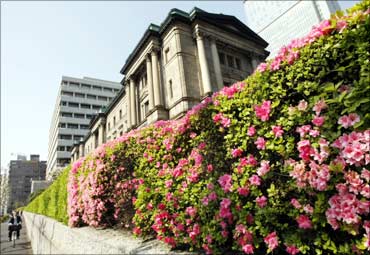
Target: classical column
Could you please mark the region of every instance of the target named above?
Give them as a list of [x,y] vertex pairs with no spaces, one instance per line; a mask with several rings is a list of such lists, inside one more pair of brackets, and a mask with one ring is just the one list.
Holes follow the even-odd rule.
[[154,106],[162,106],[162,102],[160,86],[160,77],[159,70],[158,53],[158,49],[154,47],[151,53],[152,67],[153,86],[154,96]]
[[83,157],[84,155],[84,147],[83,149],[84,145],[82,141],[81,140],[79,147],[79,153],[80,155],[78,156]]
[[127,113],[126,111],[127,119],[128,119],[127,124],[128,128],[130,128],[132,124],[131,109],[131,101],[130,90],[129,83],[126,83],[126,93],[127,101],[126,99],[127,107]]
[[223,87],[223,83],[222,74],[220,63],[218,52],[215,38],[213,37],[212,36],[210,43],[211,41],[211,50],[212,56],[216,79],[217,85],[220,89],[221,88]]
[[98,146],[102,145],[104,142],[104,132],[103,127],[104,129],[104,124],[102,123],[101,122],[98,128]]
[[196,31],[195,35],[196,37],[198,53],[202,79],[204,96],[212,92],[210,75],[206,57],[204,42],[203,35],[200,31]]
[[149,97],[149,110],[150,112],[153,108],[155,104],[154,103],[154,98],[153,83],[152,68],[151,59],[149,55],[146,56],[146,60],[147,78],[148,89]]
[[136,126],[137,122],[136,113],[137,109],[136,108],[135,91],[135,84],[133,79],[130,79],[130,98],[131,112],[131,124],[132,126]]

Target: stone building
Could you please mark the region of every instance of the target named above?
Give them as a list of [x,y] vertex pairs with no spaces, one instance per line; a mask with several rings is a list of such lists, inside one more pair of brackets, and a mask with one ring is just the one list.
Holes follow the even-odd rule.
[[90,135],[78,146],[74,146],[73,159],[88,153],[102,143],[113,139],[134,128],[139,128],[159,120],[174,119],[180,118],[190,109],[212,93],[243,79],[252,73],[259,63],[265,60],[269,53],[265,49],[268,44],[260,37],[234,16],[211,13],[195,8],[189,13],[173,8],[160,26],[150,24],[143,36],[121,69],[121,74],[125,76],[121,82],[123,87],[111,104],[101,113],[94,118],[90,125]]
[[17,207],[25,205],[29,196],[31,192],[31,180],[45,180],[46,170],[46,161],[40,161],[39,155],[30,155],[30,160],[23,159],[11,160],[9,166],[9,175],[8,180],[10,189],[8,207],[8,212]]
[[331,14],[340,9],[338,1],[334,0],[323,0],[319,1],[313,0],[269,1],[265,1],[261,0],[257,1],[249,0],[244,0],[244,4],[247,21],[247,25],[270,44],[267,48],[270,53],[269,58],[275,57],[281,47],[288,44],[291,40],[302,37],[309,33],[312,27],[325,19],[329,18]]

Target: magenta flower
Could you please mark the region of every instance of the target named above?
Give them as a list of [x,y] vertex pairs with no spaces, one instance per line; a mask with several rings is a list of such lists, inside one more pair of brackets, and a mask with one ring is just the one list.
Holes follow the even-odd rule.
[[242,149],[238,148],[236,149],[232,149],[231,154],[234,158],[239,157],[242,155],[243,151]]
[[275,137],[281,137],[283,135],[284,131],[283,131],[281,126],[272,126],[272,132],[274,133]]
[[232,183],[232,179],[231,175],[227,174],[226,174],[222,176],[220,176],[218,181],[220,185],[225,192],[229,192],[231,191]]
[[264,238],[264,241],[267,245],[270,250],[273,250],[278,247],[278,238],[276,232],[273,232],[269,234]]
[[256,147],[257,145],[257,149],[262,150],[266,149],[265,148],[266,142],[264,138],[262,137],[258,137],[256,141],[255,142]]
[[323,125],[325,121],[325,118],[321,116],[322,117],[318,116],[315,116],[312,121],[312,122],[314,125],[319,127]]
[[256,130],[254,126],[250,126],[248,129],[247,134],[249,136],[254,136],[254,135],[256,132]]
[[270,116],[269,116],[271,108],[271,101],[264,101],[261,106],[257,105],[254,106],[256,116],[261,120],[263,121],[267,121],[268,120]]
[[250,181],[251,185],[259,186],[261,184],[261,180],[259,176],[257,175],[253,175],[249,178],[249,183]]
[[267,198],[264,196],[260,196],[262,197],[257,197],[256,200],[257,205],[261,208],[265,207],[267,204]]
[[268,171],[269,173],[270,169],[269,161],[263,160],[261,161],[261,165],[257,170],[257,174],[260,176],[264,176]]
[[286,245],[286,252],[290,254],[291,255],[295,255],[299,253],[300,251],[296,246],[292,245]]
[[254,254],[254,248],[252,244],[247,244],[243,246],[242,249],[246,254]]
[[312,224],[311,221],[308,216],[304,215],[300,215],[296,220],[298,224],[299,228],[305,229],[309,229],[312,228]]
[[260,73],[264,72],[267,68],[267,64],[266,63],[262,63],[258,65],[260,66],[257,67],[257,71],[262,72]]

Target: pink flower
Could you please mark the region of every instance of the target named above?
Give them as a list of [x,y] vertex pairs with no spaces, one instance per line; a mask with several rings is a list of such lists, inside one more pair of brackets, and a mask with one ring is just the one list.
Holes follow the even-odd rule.
[[264,101],[261,106],[257,105],[254,106],[255,112],[257,117],[263,121],[267,121],[268,120],[270,116],[269,115],[270,113],[271,101]]
[[166,188],[170,188],[172,186],[173,182],[172,180],[166,180],[165,183]]
[[365,179],[368,183],[370,180],[370,171],[364,168],[363,167],[361,174],[361,178]]
[[268,245],[268,247],[271,251],[278,247],[278,240],[276,232],[273,232],[271,233],[264,238],[264,242]]
[[298,222],[299,228],[305,229],[309,229],[312,228],[311,220],[310,220],[308,216],[304,215],[300,215],[296,220]]
[[197,212],[196,208],[192,207],[188,207],[186,208],[186,212],[190,217],[194,217],[195,216]]
[[317,102],[316,103],[313,108],[313,112],[314,110],[317,116],[318,115],[320,114],[322,110],[327,108],[327,105],[324,100],[320,100]]
[[267,68],[267,64],[266,63],[262,63],[258,65],[260,66],[257,67],[257,71],[262,72],[260,73],[264,72]]
[[325,118],[321,116],[322,117],[318,116],[315,116],[312,121],[312,123],[316,126],[322,126],[324,124],[325,120]]
[[231,175],[227,174],[224,175],[220,177],[219,177],[218,181],[220,185],[225,192],[229,192],[231,191],[232,183],[232,179]]
[[248,129],[247,134],[249,136],[253,136],[256,132],[256,130],[254,126],[250,126]]
[[297,107],[299,111],[305,111],[307,109],[308,103],[304,100],[300,100],[300,101]]
[[244,151],[239,148],[236,149],[232,149],[232,152],[231,153],[234,158],[239,157],[242,155],[243,152]]
[[251,183],[251,185],[259,186],[261,184],[261,180],[258,175],[253,175],[249,178],[249,182]]
[[243,246],[242,249],[246,254],[253,254],[254,252],[254,248],[252,244],[247,244]]
[[256,141],[255,142],[256,147],[257,145],[257,149],[264,150],[265,148],[266,142],[264,138],[262,137],[258,137]]
[[256,200],[257,205],[261,208],[265,207],[267,204],[267,198],[264,196],[260,197],[257,197]]
[[305,212],[312,215],[314,211],[314,209],[311,205],[307,204],[308,205],[305,205],[303,209],[304,209]]
[[272,126],[272,132],[274,133],[275,137],[280,137],[282,136],[284,132],[281,127],[282,126]]
[[299,253],[300,251],[296,246],[292,245],[286,245],[287,249],[286,247],[286,252],[290,254],[291,255],[295,255]]
[[239,187],[237,190],[239,195],[246,196],[250,195],[249,194],[249,189],[246,187]]
[[360,121],[360,117],[355,113],[352,113],[347,116],[348,115],[345,115],[339,118],[338,123],[339,124],[343,126],[345,128],[347,128],[354,125]]
[[342,33],[345,28],[347,28],[348,25],[346,21],[344,20],[338,20],[336,24],[336,29],[340,32],[338,33]]
[[257,173],[260,176],[264,176],[268,171],[269,173],[270,168],[269,161],[263,160],[261,162],[261,166],[258,168]]
[[300,209],[302,206],[297,199],[293,198],[293,200],[292,198],[290,202],[296,209]]
[[223,117],[221,121],[221,125],[224,127],[229,127],[231,123],[231,120],[229,118],[225,117]]

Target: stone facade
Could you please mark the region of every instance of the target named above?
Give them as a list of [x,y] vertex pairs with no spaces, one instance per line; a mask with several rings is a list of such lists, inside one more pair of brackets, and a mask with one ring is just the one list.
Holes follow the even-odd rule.
[[[195,7],[191,12],[187,13],[177,9],[172,9],[160,27],[151,23],[140,41],[121,69],[121,74],[125,75],[121,82],[123,88],[115,99],[107,108],[103,116],[97,116],[90,128],[103,119],[101,129],[105,130],[105,137],[96,139],[97,141],[112,140],[132,129],[139,128],[159,120],[176,119],[181,117],[190,109],[212,93],[243,79],[252,73],[259,63],[267,57],[268,53],[265,49],[268,45],[264,40],[233,16],[209,13]],[[91,138],[87,136],[85,145],[79,149],[83,153],[78,153],[76,145],[73,158],[76,159],[78,155],[89,151],[86,147]]]

